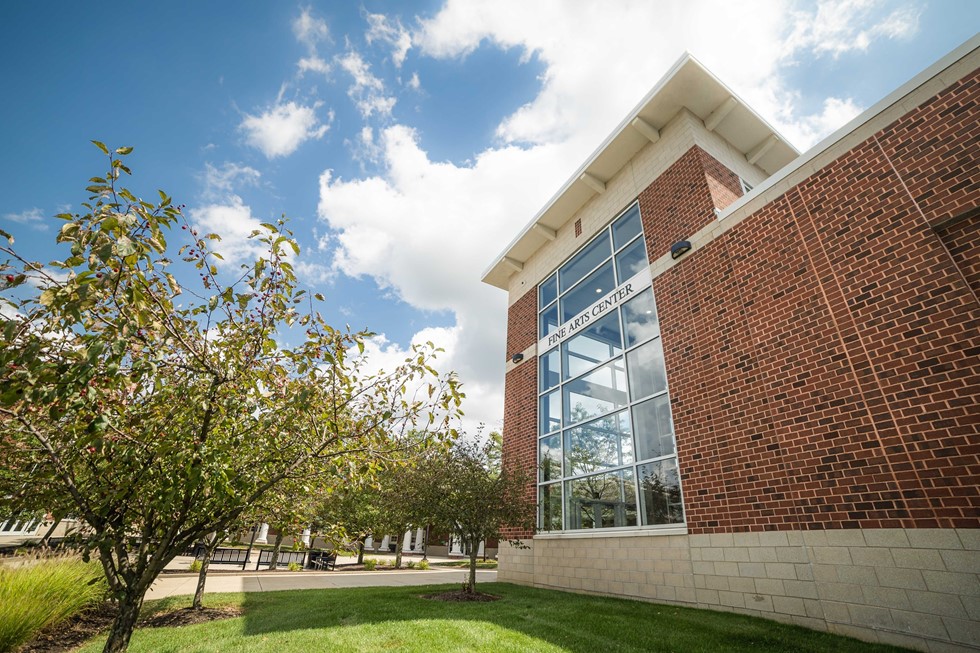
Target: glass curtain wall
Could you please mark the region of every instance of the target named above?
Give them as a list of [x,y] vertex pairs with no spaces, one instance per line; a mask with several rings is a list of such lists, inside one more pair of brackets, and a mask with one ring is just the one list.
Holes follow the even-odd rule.
[[[684,523],[684,516],[659,325],[652,287],[647,286],[619,305],[602,313],[603,317],[589,322],[551,349],[539,355],[539,396],[538,481],[539,528],[549,531],[647,526]],[[539,285],[539,338],[547,337],[648,266],[638,205],[634,204],[556,271]]]

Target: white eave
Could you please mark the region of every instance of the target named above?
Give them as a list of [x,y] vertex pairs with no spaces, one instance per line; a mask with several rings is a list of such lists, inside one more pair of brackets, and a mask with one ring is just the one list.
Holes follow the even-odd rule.
[[705,122],[706,127],[718,134],[770,176],[800,154],[764,120],[690,54],[685,54],[656,85],[496,259],[484,273],[483,282],[507,290],[509,277],[543,245],[595,194],[603,192],[604,186],[642,147],[658,138],[658,133],[681,109],[686,108]]

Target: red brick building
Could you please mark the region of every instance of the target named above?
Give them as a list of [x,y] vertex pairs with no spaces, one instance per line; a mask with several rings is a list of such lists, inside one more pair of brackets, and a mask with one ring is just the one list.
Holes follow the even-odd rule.
[[500,550],[501,580],[744,612],[922,650],[980,649],[980,156],[980,39],[974,38],[802,156],[692,57],[683,58],[490,266],[483,280],[509,292],[504,432],[504,463],[537,470],[538,532],[521,534],[532,548]]

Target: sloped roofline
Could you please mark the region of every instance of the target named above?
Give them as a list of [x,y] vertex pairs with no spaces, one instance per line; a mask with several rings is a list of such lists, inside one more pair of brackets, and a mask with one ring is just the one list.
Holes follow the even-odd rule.
[[771,175],[799,156],[799,152],[768,123],[692,55],[686,51],[658,82],[488,267],[481,278],[484,282],[505,289],[510,275],[514,272],[563,225],[617,172],[646,144],[657,139],[659,130],[682,109],[686,108],[706,122],[717,119],[714,131],[749,158],[755,156],[754,163]]

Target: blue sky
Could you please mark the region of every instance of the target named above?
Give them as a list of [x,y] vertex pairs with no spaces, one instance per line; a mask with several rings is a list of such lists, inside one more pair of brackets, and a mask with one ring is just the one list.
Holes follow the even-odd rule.
[[978,31],[980,3],[969,0],[774,2],[523,1],[449,2],[205,2],[147,3],[7,2],[0,5],[0,79],[3,83],[0,227],[16,235],[19,249],[40,261],[54,258],[55,213],[84,201],[87,178],[102,173],[104,162],[89,140],[134,146],[132,188],[146,196],[162,188],[186,205],[189,219],[224,236],[225,255],[233,262],[247,259],[250,246],[240,237],[255,223],[287,214],[303,249],[297,264],[304,283],[326,294],[329,319],[382,334],[369,349],[379,364],[398,359],[413,339],[431,339],[447,349],[442,365],[458,371],[467,387],[470,425],[482,420],[498,427],[501,417],[506,294],[478,282],[483,269],[683,52],[688,49],[803,151]]

